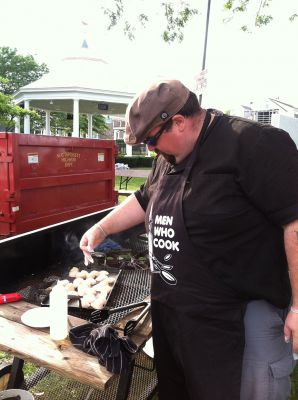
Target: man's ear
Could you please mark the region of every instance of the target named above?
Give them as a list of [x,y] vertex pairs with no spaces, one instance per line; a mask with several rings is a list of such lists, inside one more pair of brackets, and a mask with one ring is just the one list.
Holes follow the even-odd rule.
[[177,114],[172,117],[173,126],[174,125],[179,131],[183,131],[185,127],[185,117],[180,114]]

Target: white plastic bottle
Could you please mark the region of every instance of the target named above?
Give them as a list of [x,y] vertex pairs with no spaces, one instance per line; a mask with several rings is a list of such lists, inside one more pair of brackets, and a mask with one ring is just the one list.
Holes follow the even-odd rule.
[[59,280],[56,286],[55,285],[50,293],[50,338],[56,341],[64,340],[68,335],[68,307],[67,305],[68,301],[67,296],[67,292],[65,288]]

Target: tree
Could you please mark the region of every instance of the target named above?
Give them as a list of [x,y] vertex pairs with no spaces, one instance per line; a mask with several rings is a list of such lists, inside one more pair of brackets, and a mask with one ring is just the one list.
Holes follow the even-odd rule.
[[[67,114],[62,112],[55,112],[51,114],[51,122],[50,120],[52,130],[55,134],[59,134],[70,135],[73,129],[73,117],[71,114]],[[104,117],[101,115],[93,115],[93,131],[99,134],[104,136],[109,127],[106,125]],[[86,114],[80,114],[79,118],[80,134],[84,137],[88,130],[88,122]],[[36,125],[36,130],[39,127]]]
[[[161,2],[162,13],[165,15],[166,21],[166,26],[162,33],[163,40],[166,42],[173,42],[177,40],[180,42],[184,39],[183,29],[192,17],[198,13],[198,9],[190,7],[189,3],[182,0],[176,5],[170,2]],[[125,19],[125,10],[127,6],[126,0],[113,0],[112,4],[109,4],[109,7],[103,7],[104,13],[108,16],[109,20],[108,30],[119,24],[123,21],[123,30],[130,40],[135,39],[135,26],[130,21]],[[150,16],[141,11],[143,7],[142,1],[140,1],[140,12],[136,12],[137,24],[140,24],[143,28],[150,20]]]
[[[93,131],[101,135],[105,136],[106,133],[109,129],[105,121],[105,117],[104,116],[99,114],[95,114],[94,116],[93,114]],[[85,132],[85,134],[88,130],[88,122],[87,117],[85,114],[81,114],[83,115],[80,115],[80,131]]]
[[40,78],[41,76],[49,71],[48,67],[44,63],[38,64],[34,59],[32,55],[24,56],[17,54],[17,49],[13,49],[8,47],[0,47],[0,77],[5,78],[6,82],[2,84],[2,92],[7,95],[10,95],[17,91],[19,88],[32,82]]
[[13,130],[15,126],[14,118],[17,117],[21,118],[28,114],[33,121],[40,121],[40,116],[34,111],[26,110],[14,104],[11,97],[0,92],[0,122],[1,130],[8,132]]
[[[226,11],[230,11],[232,16],[238,13],[244,13],[248,11],[249,6],[254,6],[255,9],[253,25],[258,28],[259,28],[268,24],[273,20],[273,16],[270,13],[270,6],[273,0],[229,0],[224,2],[224,8]],[[298,16],[298,14],[294,13],[289,16],[289,21],[293,22]],[[245,31],[249,31],[249,25],[242,25],[241,30]]]
[[[190,0],[194,6],[183,0],[174,2],[172,1],[161,2],[162,14],[164,14],[165,22],[162,34],[163,40],[168,43],[176,41],[180,42],[184,39],[183,29],[193,16],[201,12],[205,13],[205,10],[199,10],[198,6],[199,0]],[[129,20],[125,18],[125,12],[128,6],[129,0],[114,0],[109,2],[109,7],[103,7],[104,13],[108,16],[109,20],[108,30],[121,23],[125,34],[132,40],[135,36],[135,30],[137,25],[144,27],[155,17],[148,14],[143,13],[142,9],[144,5],[144,1],[139,0],[140,6],[140,11],[135,10],[135,23],[131,22],[132,18],[130,14]],[[234,16],[248,11],[249,5],[255,9],[252,24],[242,25],[241,28],[244,31],[249,31],[249,25],[253,25],[256,27],[261,27],[267,25],[274,19],[270,12],[270,7],[272,0],[222,0],[221,4],[226,12],[230,12],[230,16],[224,20],[228,21]],[[294,13],[288,16],[290,21],[297,19],[298,14]],[[216,0],[216,5],[218,8],[218,3]]]

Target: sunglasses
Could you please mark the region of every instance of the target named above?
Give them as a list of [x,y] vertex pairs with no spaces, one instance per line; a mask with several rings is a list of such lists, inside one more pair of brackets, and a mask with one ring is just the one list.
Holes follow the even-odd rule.
[[143,141],[144,144],[152,146],[156,146],[158,141],[160,137],[164,132],[166,129],[166,124],[161,127],[161,128],[154,136],[145,138]]

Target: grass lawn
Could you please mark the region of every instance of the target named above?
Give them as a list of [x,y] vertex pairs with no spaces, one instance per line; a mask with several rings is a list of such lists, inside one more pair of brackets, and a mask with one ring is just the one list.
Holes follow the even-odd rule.
[[[131,178],[129,182],[128,183],[127,189],[130,190],[137,190],[140,186],[140,185],[144,183],[146,179],[144,178]],[[118,190],[119,188],[120,177],[118,176],[116,176],[115,179],[115,189]]]
[[[129,182],[128,181],[127,189],[135,191],[136,190],[144,183],[146,179],[144,178],[131,178]],[[115,190],[118,190],[119,188],[120,177],[116,175],[115,180]],[[127,197],[125,196],[121,196],[121,194],[118,198],[119,202],[120,203],[124,201]]]

